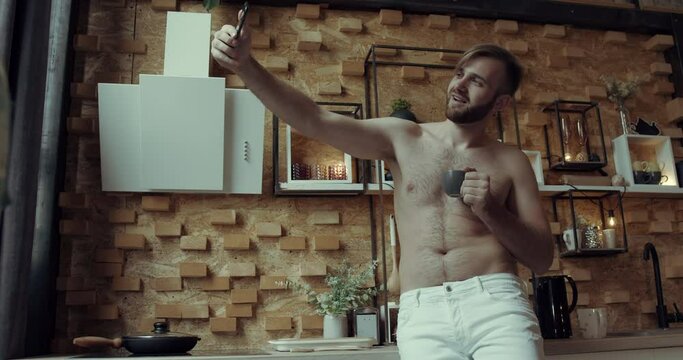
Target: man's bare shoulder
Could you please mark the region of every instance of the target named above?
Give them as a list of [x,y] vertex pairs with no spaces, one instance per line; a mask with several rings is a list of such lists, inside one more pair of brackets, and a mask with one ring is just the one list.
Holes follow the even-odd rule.
[[[499,143],[496,147],[496,152],[498,157],[504,161],[510,168],[515,168],[519,169],[520,165],[524,165],[529,164],[528,156],[521,150],[516,146]],[[521,167],[521,169],[526,169],[526,167]]]

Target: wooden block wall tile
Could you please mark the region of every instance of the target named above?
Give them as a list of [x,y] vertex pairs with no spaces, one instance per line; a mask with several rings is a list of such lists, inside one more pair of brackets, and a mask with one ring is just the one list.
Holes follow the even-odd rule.
[[75,51],[86,52],[95,52],[99,51],[99,37],[90,35],[75,35],[73,41],[73,46]]
[[242,89],[247,87],[246,86],[242,79],[238,76],[233,74],[229,74],[225,76],[226,80],[226,88],[238,88]]
[[451,17],[447,15],[430,14],[427,18],[427,27],[433,29],[446,29],[450,28],[451,22]]
[[97,84],[73,83],[71,85],[70,93],[72,98],[88,100],[97,100]]
[[88,205],[87,198],[86,194],[65,192],[59,192],[58,203],[59,207],[69,209],[85,209]]
[[565,68],[569,67],[569,61],[567,57],[558,55],[551,54],[547,56],[546,60],[546,64],[548,67],[555,68]]
[[397,56],[398,52],[397,49],[389,48],[384,48],[376,47],[375,46],[374,51],[377,56],[392,57]]
[[292,329],[292,317],[266,317],[265,322],[265,330],[268,331],[288,330]]
[[610,43],[615,44],[626,43],[627,41],[627,36],[625,32],[611,31],[606,31],[603,39],[605,43]]
[[182,225],[180,224],[165,222],[159,222],[154,224],[155,232],[156,237],[180,237],[182,232]]
[[302,315],[301,318],[301,322],[302,330],[319,330],[323,329],[323,317],[319,315]]
[[552,235],[561,235],[562,233],[561,224],[558,222],[550,222],[550,226]]
[[237,224],[237,211],[230,209],[226,209],[222,210],[211,210],[211,225],[233,225]]
[[67,291],[65,297],[65,304],[68,306],[96,305],[96,292],[91,290],[89,291]]
[[89,235],[89,222],[81,220],[61,220],[59,224],[59,230],[61,235],[69,235],[82,236]]
[[271,45],[271,41],[269,33],[253,32],[252,35],[252,48],[257,49],[270,49]]
[[559,258],[555,257],[554,257],[550,267],[549,266],[549,271],[559,271],[561,270],[560,265]]
[[302,51],[319,51],[321,47],[322,43],[322,36],[321,32],[317,31],[303,31],[298,34],[297,45],[297,50]]
[[182,318],[182,310],[180,305],[172,304],[155,304],[155,318],[165,318],[178,319]]
[[341,66],[341,74],[347,76],[363,76],[365,73],[364,61],[355,61],[343,60]]
[[321,95],[341,95],[343,91],[341,83],[338,81],[323,81],[325,82],[320,82],[318,86],[318,94]]
[[258,302],[258,294],[257,289],[233,289],[230,293],[230,300],[232,304],[245,304],[245,303],[249,304]]
[[154,278],[152,283],[154,290],[159,291],[182,291],[182,277],[160,277],[158,278]]
[[640,302],[640,307],[642,315],[643,314],[656,314],[656,301],[654,300],[645,300]]
[[151,8],[154,10],[161,11],[176,11],[177,9],[177,0],[152,0],[151,4]]
[[347,18],[341,17],[343,18],[339,18],[338,23],[339,31],[345,33],[358,33],[362,32],[363,26],[362,20],[357,18]]
[[260,222],[256,224],[256,235],[259,237],[282,237],[282,228],[280,223],[268,222]]
[[295,17],[305,19],[320,19],[320,5],[314,4],[297,4],[296,8]]
[[134,234],[120,233],[115,235],[114,246],[119,249],[134,250],[143,250],[145,247],[145,236],[141,234]]
[[585,57],[585,53],[583,49],[576,47],[571,46],[567,46],[563,48],[563,55],[568,58],[583,58]]
[[250,250],[250,240],[247,235],[237,234],[224,234],[223,238],[224,250]]
[[604,300],[605,304],[624,303],[630,303],[630,292],[625,290],[620,291],[605,291],[603,297],[604,295]]
[[170,197],[166,196],[142,196],[142,201],[141,205],[143,210],[148,211],[170,211],[171,201]]
[[56,290],[61,291],[77,291],[84,290],[85,286],[84,285],[84,277],[58,277],[56,284]]
[[100,6],[105,7],[122,8],[126,6],[126,0],[100,0],[99,2]]
[[645,44],[645,49],[652,51],[662,51],[668,49],[674,45],[674,40],[672,35],[666,35],[658,34],[650,38]]
[[336,225],[340,224],[340,215],[339,211],[333,210],[321,210],[319,211],[315,211],[309,216],[309,220],[311,224],[318,225]]
[[254,263],[230,263],[228,266],[228,272],[231,277],[252,277],[256,276],[256,267]]
[[533,112],[526,112],[520,120],[520,124],[526,126],[533,126],[540,127],[546,125],[548,122],[548,115],[541,112],[535,111]]
[[671,64],[667,63],[663,63],[659,62],[660,63],[652,63],[650,66],[650,73],[654,75],[668,75],[672,73],[672,68]]
[[123,265],[120,263],[94,263],[92,266],[92,275],[96,277],[120,277],[123,272]]
[[587,293],[579,293],[577,297],[577,305],[582,306],[586,306],[590,304],[590,295]]
[[108,222],[114,224],[136,224],[136,214],[135,210],[129,209],[117,209],[115,210],[111,210],[108,215]]
[[[654,214],[654,219],[658,221],[669,221],[671,222],[676,221],[676,213],[671,211],[655,211]],[[678,129],[679,131],[682,129]]]
[[191,250],[206,251],[208,248],[208,241],[206,236],[198,235],[191,236],[182,236],[180,239],[180,250]]
[[228,332],[230,333],[237,332],[237,319],[233,317],[226,317],[222,318],[210,318],[210,332]]
[[306,237],[292,236],[284,237],[279,239],[279,246],[280,250],[286,250],[290,251],[299,250],[306,250]]
[[264,275],[260,276],[260,280],[259,287],[260,290],[272,290],[287,289],[286,283],[285,283],[287,279],[286,276],[268,276]]
[[258,27],[261,25],[261,14],[257,13],[250,13],[246,21],[246,22],[251,28]]
[[440,59],[441,61],[450,62],[455,62],[459,61],[462,56],[462,53],[448,52],[441,52],[440,55]]
[[119,318],[119,311],[118,306],[114,304],[108,305],[94,305],[88,306],[87,311],[87,318],[95,320],[115,320]]
[[278,56],[268,55],[263,65],[263,66],[270,71],[277,73],[288,72],[289,68],[289,63],[287,58]]
[[565,26],[561,25],[556,25],[548,24],[544,26],[542,36],[548,38],[564,38],[566,35],[566,30]]
[[208,278],[202,280],[201,285],[201,289],[205,291],[225,291],[230,290],[230,278],[227,276],[218,276],[214,277]]
[[627,224],[628,223],[644,223],[649,222],[649,214],[647,210],[633,211],[632,209],[631,211],[627,211],[625,214]]
[[668,136],[672,138],[678,139],[683,138],[683,129],[679,128],[663,128],[661,129],[663,137],[664,136]]
[[97,249],[95,252],[95,262],[108,263],[123,263],[124,260],[123,251],[119,249]]
[[534,97],[533,102],[534,105],[547,105],[553,102],[559,98],[559,96],[557,92],[550,92],[542,91],[544,92],[540,92]]
[[651,222],[648,229],[648,233],[651,234],[664,234],[673,232],[672,222],[668,221],[654,221],[652,222]]
[[528,53],[529,49],[528,43],[524,41],[518,40],[512,40],[514,41],[509,41],[505,43],[505,48],[512,53],[518,55],[523,55]]
[[571,268],[567,268],[563,270],[564,274],[572,277],[574,281],[591,281],[592,279],[591,273],[590,270],[585,269]]
[[100,47],[102,51],[121,53],[138,54],[145,54],[147,51],[147,45],[144,41],[140,40],[128,39],[117,39],[115,40],[102,40],[100,43]]
[[330,236],[315,236],[314,239],[314,250],[318,251],[339,250],[340,248],[340,241],[338,237]]
[[141,279],[137,277],[113,277],[112,280],[112,285],[111,289],[114,291],[142,291],[141,284]]
[[681,160],[679,159],[683,158],[683,147],[679,146],[674,146],[673,149],[673,153],[676,160]]
[[194,305],[181,305],[181,315],[183,319],[209,319],[209,304],[196,304]]
[[494,24],[494,33],[503,34],[514,34],[518,33],[519,29],[518,22],[511,20],[496,20]]
[[253,317],[253,308],[252,304],[227,304],[226,307],[226,316],[238,318],[238,317],[247,318]]
[[327,268],[326,264],[322,263],[312,262],[304,262],[300,264],[300,276],[327,276]]
[[379,23],[383,25],[401,25],[403,21],[403,15],[402,11],[398,10],[385,9],[381,9],[379,15]]
[[90,144],[85,144],[83,145],[83,149],[84,157],[87,159],[99,159],[100,157],[100,148],[99,143],[88,143]]
[[665,276],[667,278],[683,278],[683,266],[679,265],[674,265],[670,266],[666,266],[664,270]]
[[653,92],[658,95],[668,95],[666,96],[673,94],[675,91],[674,86],[672,83],[668,82],[659,82],[655,83],[653,88]]
[[424,67],[418,66],[402,66],[401,71],[401,77],[406,80],[423,80],[425,76],[425,71]]
[[67,117],[67,133],[75,135],[91,135],[96,133],[98,127],[96,118],[71,117]]
[[206,277],[208,273],[207,266],[205,263],[196,263],[187,262],[179,264],[179,272],[181,277]]
[[667,120],[670,122],[674,122],[680,120],[683,116],[683,98],[679,97],[667,102],[666,105]]
[[604,86],[586,86],[585,89],[585,95],[591,100],[602,99],[606,99],[607,95],[606,90]]

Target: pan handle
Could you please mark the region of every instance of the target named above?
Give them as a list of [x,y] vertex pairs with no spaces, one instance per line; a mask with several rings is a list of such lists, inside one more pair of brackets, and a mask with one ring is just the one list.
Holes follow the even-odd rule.
[[73,344],[82,347],[90,348],[93,347],[100,347],[107,346],[115,348],[120,348],[122,345],[122,339],[120,338],[111,339],[102,337],[88,336],[83,337],[78,337],[73,340]]

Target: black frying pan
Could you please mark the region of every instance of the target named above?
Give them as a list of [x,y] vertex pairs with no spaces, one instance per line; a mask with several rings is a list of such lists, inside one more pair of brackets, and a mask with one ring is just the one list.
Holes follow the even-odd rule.
[[132,353],[137,354],[181,354],[190,351],[200,339],[199,337],[192,335],[180,333],[170,332],[167,322],[158,322],[154,324],[154,329],[148,333],[141,334],[112,339],[100,337],[88,336],[75,338],[73,342],[75,345],[88,348],[108,346],[115,348],[123,347]]

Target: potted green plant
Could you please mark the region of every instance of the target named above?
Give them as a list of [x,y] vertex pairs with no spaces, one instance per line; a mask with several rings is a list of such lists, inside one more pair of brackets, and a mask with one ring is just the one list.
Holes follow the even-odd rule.
[[412,105],[408,101],[402,98],[397,98],[392,101],[391,104],[392,113],[389,116],[394,117],[412,121],[417,123],[417,119],[414,113],[410,111]]
[[323,338],[336,338],[348,336],[347,319],[347,312],[356,308],[366,306],[370,303],[377,292],[375,287],[366,288],[366,284],[374,278],[374,270],[377,265],[377,261],[372,261],[362,269],[356,269],[345,259],[341,265],[326,276],[325,281],[330,288],[328,292],[320,293],[316,292],[309,284],[288,280],[286,285],[305,295],[308,302],[314,306],[317,313],[324,316]]
[[220,0],[203,0],[203,5],[206,11],[209,12],[215,7],[219,5],[220,4]]

